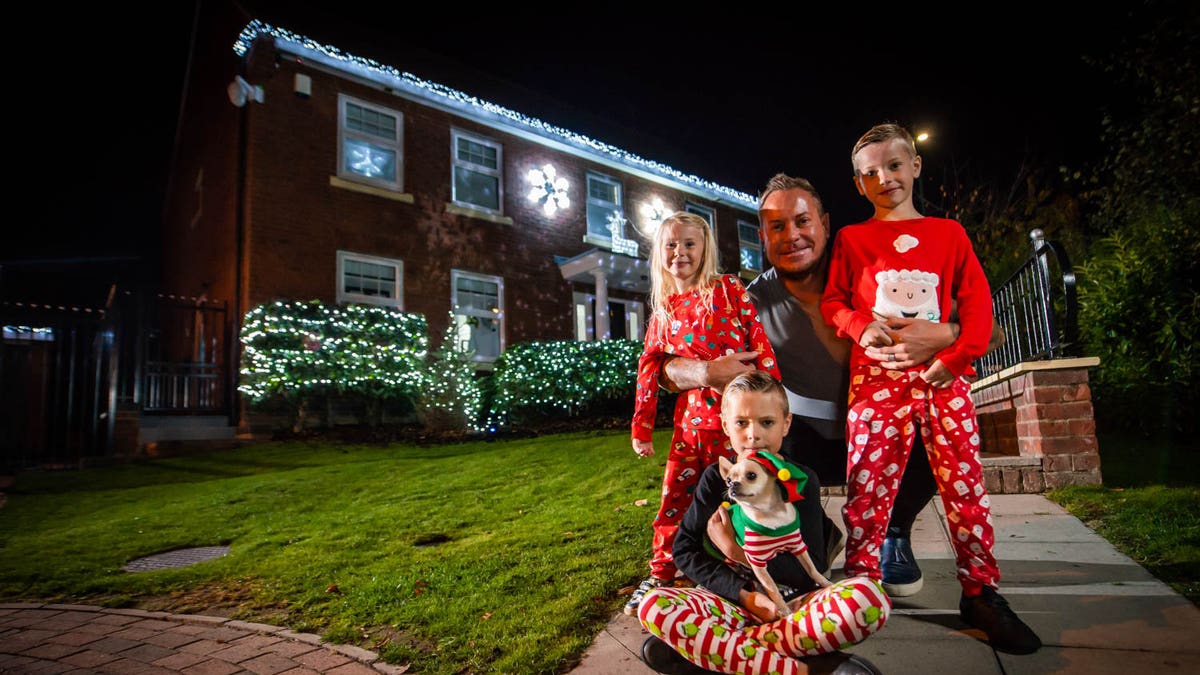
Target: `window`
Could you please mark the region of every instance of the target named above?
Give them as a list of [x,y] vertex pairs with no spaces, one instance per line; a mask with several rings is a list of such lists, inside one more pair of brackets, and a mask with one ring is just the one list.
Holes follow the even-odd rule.
[[338,177],[397,191],[402,191],[403,145],[402,123],[403,119],[401,113],[345,96],[339,95],[339,154]]
[[4,325],[0,334],[4,340],[23,342],[52,342],[56,340],[53,327],[32,327],[24,325]]
[[743,271],[758,273],[762,271],[762,252],[758,226],[750,222],[738,219],[738,225],[740,266]]
[[715,210],[709,207],[689,202],[684,206],[686,211],[703,217],[708,223],[713,234],[714,244],[717,240],[717,230],[715,220]]
[[453,269],[451,273],[452,291],[452,304],[459,349],[473,354],[473,360],[492,363],[504,349],[503,280],[499,277],[477,274]]
[[[643,341],[644,307],[643,302],[613,298],[608,299],[609,316],[609,339],[628,339],[636,341]],[[575,339],[579,341],[590,341],[595,340],[594,318],[595,298],[591,293],[574,292],[574,301],[573,320],[575,331]]]
[[502,147],[496,142],[455,129],[452,133],[453,157],[452,201],[457,204],[477,208],[497,214],[501,214],[502,194]]
[[337,299],[338,303],[361,303],[381,305],[403,309],[403,261],[364,255],[338,250],[337,267],[338,288]]
[[587,177],[587,234],[584,240],[603,245],[611,245],[611,237],[610,222],[622,217],[622,187],[619,181],[601,174],[589,173]]

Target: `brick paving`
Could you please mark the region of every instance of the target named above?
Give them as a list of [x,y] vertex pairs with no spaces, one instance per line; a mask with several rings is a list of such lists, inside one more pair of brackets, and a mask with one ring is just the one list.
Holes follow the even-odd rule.
[[377,654],[353,646],[324,643],[317,635],[296,633],[283,628],[216,617],[73,605],[26,603],[0,604],[0,674],[68,673],[75,675],[98,673],[157,675],[184,673],[191,675],[303,675],[320,674],[343,675],[400,675],[406,668],[381,662]]

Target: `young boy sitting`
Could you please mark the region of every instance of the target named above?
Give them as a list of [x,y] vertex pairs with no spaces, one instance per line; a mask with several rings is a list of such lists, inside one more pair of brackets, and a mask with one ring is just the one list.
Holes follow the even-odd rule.
[[[991,299],[988,283],[963,227],[956,221],[922,216],[913,205],[912,188],[923,166],[910,133],[896,124],[875,125],[857,141],[851,153],[856,189],[874,205],[874,218],[840,230],[835,241],[820,312],[839,334],[856,342],[851,353],[849,407],[847,418],[848,459],[847,498],[843,513],[848,535],[845,574],[880,578],[879,551],[902,474],[919,428],[945,509],[962,591],[960,614],[966,623],[982,630],[996,650],[1017,654],[1030,654],[1042,646],[1039,637],[1017,617],[996,589],[1000,574],[993,553],[994,535],[979,455],[978,425],[966,376],[975,375],[970,364],[985,352],[992,326]],[[952,345],[939,352],[931,363],[902,370],[884,370],[863,354],[866,348],[893,344],[883,318],[899,316],[943,322],[956,302],[962,332]]]
[[[643,660],[658,673],[703,673],[705,669],[722,673],[803,675],[818,654],[830,671],[842,674],[878,672],[871,663],[860,657],[835,653],[843,646],[858,643],[885,624],[891,605],[878,580],[855,576],[821,588],[792,553],[779,553],[766,564],[777,584],[810,591],[789,603],[790,612],[781,618],[774,603],[753,581],[725,559],[747,561],[743,551],[731,550],[734,534],[716,487],[721,483],[718,465],[707,468],[675,540],[674,554],[681,571],[704,587],[688,588],[659,587],[648,592],[639,606],[638,617],[652,635],[643,646]],[[786,395],[781,385],[767,372],[753,371],[732,379],[723,392],[720,420],[739,459],[768,452],[776,460],[791,421]],[[795,497],[806,538],[821,531],[819,486],[814,475],[785,459],[779,464],[788,468],[788,477],[779,480],[797,482],[788,493]],[[812,550],[816,569],[825,565],[823,548]],[[710,543],[706,532],[721,531]]]

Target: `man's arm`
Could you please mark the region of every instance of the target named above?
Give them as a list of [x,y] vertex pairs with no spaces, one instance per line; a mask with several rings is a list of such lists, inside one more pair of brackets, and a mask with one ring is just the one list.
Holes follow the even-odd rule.
[[710,387],[722,392],[724,387],[738,375],[755,370],[754,360],[760,355],[756,350],[726,355],[710,361],[704,361],[677,356],[669,356],[662,369],[659,384],[666,390],[674,392],[703,387]]

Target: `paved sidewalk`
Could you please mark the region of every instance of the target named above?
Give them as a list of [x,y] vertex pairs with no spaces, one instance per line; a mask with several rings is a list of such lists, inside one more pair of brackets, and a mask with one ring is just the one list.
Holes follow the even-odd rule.
[[0,673],[27,674],[40,673],[111,673],[123,675],[144,675],[186,673],[195,675],[274,674],[397,675],[406,669],[381,662],[375,653],[352,646],[325,644],[317,635],[296,633],[276,626],[238,621],[220,617],[71,605],[14,603],[0,605]]
[[[992,495],[992,509],[1002,578],[1000,590],[1014,609],[1040,636],[1045,646],[1036,654],[1021,657],[992,651],[981,632],[966,626],[958,616],[959,586],[955,577],[953,556],[939,500],[935,500],[919,517],[913,533],[914,551],[925,575],[925,587],[917,595],[897,600],[889,623],[877,634],[848,650],[872,660],[885,675],[933,673],[968,673],[972,675],[1178,673],[1200,673],[1200,609],[1162,583],[1066,511],[1040,495]],[[640,645],[648,635],[634,618],[617,613],[570,675],[653,675],[639,658]],[[838,523],[843,497],[827,497],[825,508]],[[835,564],[834,578],[840,578],[841,557]]]

